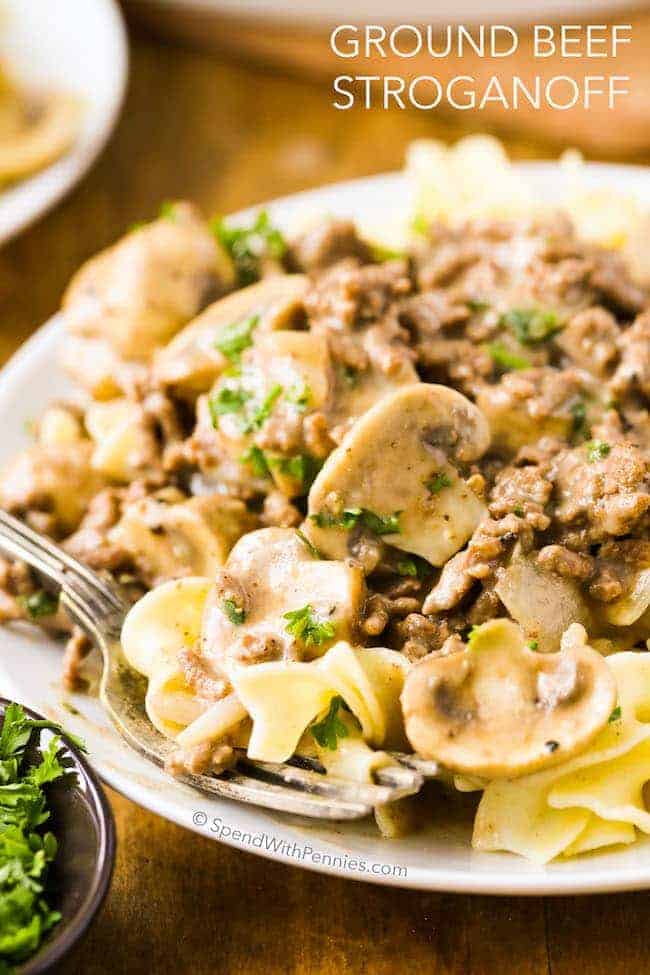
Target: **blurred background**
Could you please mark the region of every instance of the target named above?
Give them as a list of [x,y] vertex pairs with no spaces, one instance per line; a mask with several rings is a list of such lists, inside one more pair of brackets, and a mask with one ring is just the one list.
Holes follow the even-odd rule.
[[[111,0],[1,0],[0,5],[0,62],[15,83],[74,92],[81,117],[75,143],[50,168],[7,186],[0,195],[0,240],[23,231],[0,249],[0,358],[4,359],[27,334],[55,310],[66,281],[82,261],[122,233],[132,223],[154,215],[162,199],[188,196],[209,212],[226,212],[315,185],[400,167],[407,142],[423,136],[454,140],[471,131],[489,131],[499,135],[515,158],[552,157],[571,144],[583,148],[590,158],[650,162],[650,115],[647,104],[650,81],[650,9],[647,3],[627,4],[618,0],[535,3],[531,0],[440,0],[435,5],[419,0],[361,0],[354,4],[353,22],[513,23],[524,33],[532,20],[632,24],[632,42],[616,60],[572,61],[570,73],[630,74],[631,93],[613,113],[597,107],[563,112],[490,109],[480,112],[352,109],[343,113],[332,108],[332,79],[339,73],[355,74],[363,66],[336,58],[329,49],[330,26],[350,20],[350,4],[337,0],[126,0],[119,6]],[[539,69],[524,52],[502,61],[419,61],[381,62],[377,73],[437,73],[442,80],[460,72],[484,77],[497,71],[506,82],[510,72],[526,77]],[[550,60],[540,65],[545,73],[560,73],[567,67]],[[13,130],[0,120],[0,137],[9,138]],[[128,41],[122,31],[120,12],[128,27]]]

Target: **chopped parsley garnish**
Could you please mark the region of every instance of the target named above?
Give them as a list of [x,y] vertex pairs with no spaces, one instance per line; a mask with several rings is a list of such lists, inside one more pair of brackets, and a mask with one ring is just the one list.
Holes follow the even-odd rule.
[[296,534],[300,540],[312,556],[316,559],[322,559],[322,554],[318,549],[300,529],[296,529]]
[[[57,854],[56,836],[41,829],[50,817],[46,789],[47,784],[69,774],[60,756],[61,739],[55,736],[41,752],[39,762],[26,767],[26,751],[34,733],[46,728],[58,735],[63,733],[60,726],[51,722],[30,719],[18,704],[9,704],[6,709],[0,737],[0,971],[9,973],[34,953],[47,933],[61,918],[59,912],[50,909],[47,902],[47,883],[49,866]],[[83,743],[69,734],[69,739],[80,749],[85,750]]]
[[374,534],[379,535],[395,534],[400,532],[399,519],[401,511],[396,512],[390,515],[379,515],[366,509],[362,509],[360,519],[361,524]]
[[467,648],[472,649],[476,641],[480,634],[481,629],[481,625],[472,625],[467,633],[466,640]]
[[622,715],[622,710],[620,705],[615,707],[609,716],[608,723],[613,723],[621,719]]
[[306,384],[301,387],[294,387],[289,390],[286,395],[286,400],[297,408],[299,412],[305,412],[309,406],[312,396],[311,388]]
[[514,514],[518,517],[523,518],[525,514],[524,509],[522,505],[516,504],[513,510]]
[[345,708],[345,703],[342,697],[336,696],[331,699],[327,714],[320,721],[312,723],[309,730],[320,747],[333,751],[337,749],[339,738],[348,737],[349,731],[346,725],[338,715],[340,707]]
[[512,351],[503,343],[498,342],[488,343],[486,348],[494,363],[500,368],[506,370],[517,370],[529,368],[532,364],[527,358]]
[[251,432],[261,428],[269,417],[278,398],[282,395],[283,388],[280,384],[275,384],[259,406],[254,409],[250,415],[243,432]]
[[270,470],[266,455],[262,449],[257,446],[253,445],[246,450],[240,457],[240,461],[250,465],[256,477],[264,478],[270,476]]
[[397,574],[403,577],[410,577],[423,579],[428,577],[432,571],[431,565],[423,558],[416,556],[410,556],[399,560],[395,566],[395,570]]
[[225,326],[214,343],[214,347],[233,363],[239,363],[242,352],[253,344],[253,333],[259,322],[259,315],[253,315]]
[[243,410],[246,403],[251,397],[251,394],[247,392],[240,387],[236,388],[225,386],[210,396],[208,400],[208,405],[213,425],[215,429],[218,427],[219,417],[228,414],[239,413]]
[[533,639],[532,639],[528,641],[526,645],[529,650],[533,651],[537,651],[539,646],[538,641]]
[[392,260],[404,259],[407,256],[405,251],[390,248],[384,245],[377,243],[373,243],[371,246],[372,259],[377,263],[381,263]]
[[602,441],[592,441],[587,444],[588,463],[594,463],[607,457],[611,451],[611,446],[609,443]]
[[414,216],[411,222],[411,228],[414,233],[423,236],[427,236],[430,226],[430,222],[422,213]]
[[57,611],[59,606],[59,597],[44,590],[39,590],[28,595],[22,595],[17,597],[17,601],[30,618],[35,620],[40,618],[54,615]]
[[481,312],[486,311],[491,307],[490,303],[484,300],[480,299],[470,299],[465,299],[465,304],[472,312],[477,313]]
[[396,568],[397,574],[406,577],[418,577],[418,567],[414,560],[410,559],[406,559],[398,562]]
[[311,605],[307,604],[302,608],[284,613],[283,618],[288,621],[284,629],[305,646],[320,646],[324,643],[334,638],[336,630],[335,624],[330,621],[325,621],[316,616]]
[[547,340],[561,328],[557,315],[552,311],[536,308],[513,308],[501,316],[500,324],[509,328],[521,344],[531,346],[539,344]]
[[320,461],[310,455],[304,454],[300,454],[289,457],[276,457],[267,459],[269,466],[278,470],[282,474],[299,483],[303,490],[307,491],[315,479],[322,465]]
[[391,515],[380,515],[361,507],[344,509],[339,516],[325,510],[309,516],[319,527],[336,527],[348,530],[358,525],[362,526],[375,535],[397,534],[400,532],[399,519],[402,511],[395,512]]
[[238,606],[234,600],[227,598],[222,601],[223,611],[233,625],[241,625],[245,622],[246,616],[245,610]]
[[569,409],[572,417],[572,428],[574,433],[588,435],[588,430],[586,422],[586,405],[583,399],[579,399],[572,404]]
[[142,220],[138,220],[140,221],[135,221],[129,225],[127,229],[127,233],[133,233],[147,226],[147,222]]
[[261,270],[261,262],[266,257],[281,261],[286,251],[287,245],[281,232],[271,224],[267,211],[261,211],[251,226],[247,228],[229,226],[222,218],[215,218],[211,223],[211,231],[230,256],[235,267],[239,286],[245,286],[253,283],[259,279]]
[[175,220],[176,212],[175,202],[167,200],[162,202],[160,206],[158,215],[160,219],[166,219]]
[[448,475],[443,472],[438,472],[432,477],[424,482],[427,489],[432,495],[440,493],[443,489],[451,486],[452,482]]

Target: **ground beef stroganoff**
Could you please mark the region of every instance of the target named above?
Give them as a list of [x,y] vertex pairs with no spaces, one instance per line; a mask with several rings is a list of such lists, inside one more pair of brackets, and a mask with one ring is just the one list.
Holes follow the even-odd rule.
[[[378,246],[348,219],[325,217],[297,234],[281,234],[264,211],[246,228],[204,219],[190,203],[165,203],[157,220],[134,229],[78,272],[64,297],[64,361],[80,392],[71,402],[54,403],[34,424],[32,444],[1,473],[0,503],[95,569],[110,571],[136,605],[124,631],[126,657],[149,678],[148,711],[157,728],[179,742],[171,768],[222,769],[233,760],[233,748],[247,745],[251,756],[282,761],[298,749],[315,752],[327,767],[369,777],[386,747],[411,749],[442,764],[455,788],[483,790],[473,841],[481,849],[507,849],[540,860],[624,841],[648,825],[640,791],[625,816],[620,803],[592,800],[613,793],[606,766],[625,760],[645,765],[641,683],[650,686],[645,644],[650,636],[650,298],[642,276],[631,272],[624,250],[586,239],[568,213],[520,207],[495,215],[474,206],[448,215],[422,203],[423,192],[409,238],[400,248]],[[79,687],[89,646],[23,564],[0,563],[0,618],[29,619],[68,637],[63,680]],[[173,618],[172,602],[196,606],[196,633],[155,665],[138,650],[153,610]],[[297,711],[293,739],[271,711],[269,695],[280,712]]]

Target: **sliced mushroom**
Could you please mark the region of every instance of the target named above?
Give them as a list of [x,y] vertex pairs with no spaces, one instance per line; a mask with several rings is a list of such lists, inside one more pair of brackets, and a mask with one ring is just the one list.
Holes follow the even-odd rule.
[[[222,572],[218,573],[206,610],[204,623],[202,653],[219,661],[239,663],[258,663],[278,659],[308,660],[320,656],[337,640],[352,640],[365,596],[365,585],[361,570],[347,563],[317,559],[294,529],[268,528],[252,532],[240,539],[233,549]],[[310,637],[291,625],[285,614],[305,610],[305,616],[320,629]]]
[[154,365],[154,377],[160,384],[173,388],[176,394],[193,401],[200,393],[207,392],[229,362],[216,344],[228,327],[255,317],[254,335],[259,335],[279,329],[290,329],[298,320],[308,282],[304,275],[291,275],[274,275],[248,287],[237,291],[213,303],[181,332],[157,355]]
[[398,367],[389,372],[381,371],[371,361],[364,369],[352,370],[340,365],[333,370],[333,381],[325,410],[325,414],[334,439],[339,443],[355,421],[383,398],[401,388],[418,382],[417,372],[409,362],[403,361]]
[[489,446],[489,432],[483,414],[467,399],[447,386],[419,383],[403,388],[381,400],[355,423],[340,445],[327,460],[309,492],[309,535],[316,546],[330,558],[343,558],[347,555],[351,528],[382,534],[392,546],[420,555],[435,565],[441,565],[465,544],[486,511],[484,505],[464,480],[457,467],[475,461]]
[[35,446],[17,455],[0,475],[0,506],[12,511],[22,513],[31,509],[50,513],[54,520],[54,529],[62,534],[70,533],[77,528],[91,500],[106,484],[105,478],[93,468],[91,462],[93,447],[91,440],[80,440],[75,442]]
[[489,778],[512,778],[558,764],[585,749],[608,721],[616,701],[616,682],[605,660],[587,644],[585,629],[573,623],[563,636],[560,653],[542,655],[530,649],[520,628],[512,620],[500,619],[483,625],[460,650],[426,658],[408,674],[401,698],[407,735],[416,753],[438,761],[452,771]]
[[538,563],[533,555],[524,554],[517,545],[510,562],[499,574],[496,590],[497,594],[514,620],[522,626],[527,638],[535,639],[541,652],[555,651],[559,648],[562,635],[571,623],[580,623],[593,633],[593,622],[591,612],[583,591],[575,579],[564,577],[546,569]]
[[148,365],[143,361],[124,361],[107,339],[70,334],[61,345],[60,356],[61,365],[72,381],[89,392],[93,399],[100,401],[109,400],[142,386],[146,380]]
[[126,483],[160,469],[160,450],[158,441],[141,405],[125,399],[116,399],[103,403],[92,404],[86,413],[85,422],[87,430],[95,444],[92,460],[92,467],[111,480]]
[[66,291],[63,302],[63,317],[70,334],[107,340],[120,357],[128,360],[145,361],[211,301],[234,285],[234,271],[230,261],[193,206],[183,203],[175,203],[169,214],[127,234],[122,240],[87,262],[75,276]]
[[109,540],[128,552],[147,585],[154,586],[165,580],[190,575],[212,577],[215,571],[224,564],[231,548],[240,535],[255,527],[256,519],[239,500],[215,494],[170,504],[152,497],[142,499],[128,505],[120,521],[111,529]]

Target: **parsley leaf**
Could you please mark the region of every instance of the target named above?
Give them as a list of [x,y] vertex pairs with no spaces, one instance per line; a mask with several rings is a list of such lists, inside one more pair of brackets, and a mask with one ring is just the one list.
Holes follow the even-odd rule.
[[375,242],[371,244],[371,252],[373,261],[377,263],[382,263],[393,260],[405,259],[407,255],[405,251],[392,248],[380,243]]
[[259,406],[256,407],[251,414],[244,428],[244,432],[251,432],[261,428],[269,417],[276,402],[283,392],[283,388],[280,384],[275,384]]
[[247,392],[240,387],[233,387],[225,386],[220,388],[217,392],[211,395],[208,400],[208,406],[214,428],[218,428],[219,417],[227,414],[238,413],[242,411],[246,402],[251,398],[251,394]]
[[537,308],[513,308],[501,316],[500,324],[509,328],[521,344],[531,346],[543,343],[562,328],[554,311]]
[[574,434],[580,434],[589,435],[586,419],[586,405],[583,399],[577,399],[569,408],[572,418],[572,426]]
[[395,512],[391,515],[380,515],[361,507],[344,509],[341,513],[336,515],[326,510],[308,516],[320,527],[335,527],[349,530],[357,525],[361,525],[371,532],[377,535],[396,534],[400,532],[399,519],[402,511]]
[[158,215],[160,219],[167,219],[174,220],[176,215],[175,204],[173,201],[166,200],[161,203]]
[[539,646],[539,644],[537,640],[532,639],[528,641],[526,645],[529,650],[533,651],[537,651]]
[[239,363],[242,352],[253,344],[253,333],[259,323],[259,315],[253,315],[224,327],[214,343],[214,347],[233,363]]
[[311,605],[307,604],[302,608],[283,614],[283,618],[289,622],[285,626],[285,630],[305,646],[320,646],[324,643],[334,638],[336,630],[335,624],[330,621],[324,621],[316,616]]
[[59,597],[44,590],[39,590],[27,595],[21,595],[17,597],[17,602],[23,609],[31,619],[35,620],[40,618],[54,615],[57,611],[59,606]]
[[481,630],[481,625],[472,625],[469,630],[466,637],[466,644],[468,649],[473,649],[476,641],[480,634]]
[[485,347],[496,365],[500,368],[506,370],[516,370],[530,368],[531,362],[525,357],[512,352],[504,343],[498,342],[494,342],[489,344]]
[[[41,752],[40,762],[24,768],[25,753],[33,734],[40,729],[47,728],[58,734],[62,732],[60,726],[52,722],[30,719],[18,704],[9,704],[6,709],[0,737],[0,972],[9,972],[36,951],[48,930],[60,920],[60,914],[47,906],[46,889],[48,869],[57,852],[57,842],[52,833],[43,833],[40,828],[49,818],[45,788],[48,784],[66,775],[68,770],[60,757],[60,738],[55,736]],[[74,743],[83,748],[81,741],[68,736]]]
[[315,559],[322,559],[323,557],[321,553],[318,549],[300,529],[296,529],[296,534],[300,540]]
[[306,384],[301,387],[293,387],[286,393],[286,400],[295,406],[299,412],[306,412],[312,397],[312,393],[310,387]]
[[480,299],[474,299],[470,298],[465,300],[465,304],[472,312],[477,313],[482,312],[487,310],[491,307],[490,303],[484,300]]
[[246,616],[246,611],[237,605],[234,600],[227,598],[222,601],[222,607],[225,614],[233,625],[241,625],[245,622]]
[[271,224],[267,211],[261,211],[251,226],[247,228],[229,226],[222,218],[215,218],[210,225],[213,234],[232,259],[240,287],[254,283],[260,278],[262,260],[266,257],[281,261],[288,247],[281,232]]
[[448,475],[443,472],[438,472],[431,478],[424,482],[427,489],[433,495],[440,493],[443,489],[451,486],[452,482]]
[[406,559],[398,562],[396,568],[397,574],[404,577],[418,577],[418,567],[414,560],[410,559]]
[[430,228],[430,221],[422,214],[416,214],[411,221],[411,229],[416,235],[427,236]]
[[263,450],[256,445],[252,445],[240,456],[240,461],[250,465],[256,477],[265,478],[270,476],[270,469],[268,460]]
[[608,723],[613,723],[621,719],[622,715],[622,710],[620,705],[616,706],[609,716]]
[[594,463],[607,457],[611,451],[611,447],[609,443],[602,441],[592,441],[587,444],[588,463]]
[[395,569],[396,573],[403,577],[410,577],[422,579],[428,578],[432,571],[432,566],[424,559],[418,556],[411,556],[400,559],[396,564]]
[[321,747],[333,751],[337,750],[339,738],[348,737],[349,731],[346,725],[338,716],[339,709],[346,706],[342,697],[336,696],[331,699],[327,714],[320,721],[312,723],[310,730],[313,737]]
[[283,474],[298,482],[304,492],[307,491],[315,479],[322,465],[320,461],[310,455],[304,454],[300,454],[289,457],[277,457],[269,459],[268,463],[272,467],[277,469]]

